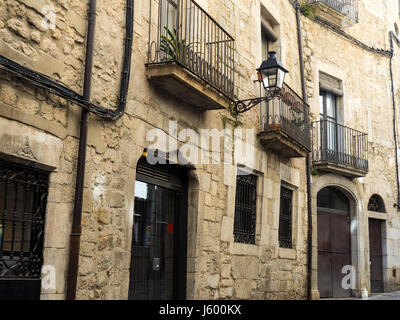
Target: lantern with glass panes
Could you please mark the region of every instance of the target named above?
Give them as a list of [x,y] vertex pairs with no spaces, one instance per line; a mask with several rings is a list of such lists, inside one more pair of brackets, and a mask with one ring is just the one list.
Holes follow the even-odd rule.
[[251,109],[259,104],[264,101],[268,102],[274,98],[280,96],[281,92],[284,82],[285,77],[288,72],[276,56],[276,52],[271,51],[267,60],[263,61],[261,65],[257,70],[258,74],[258,80],[263,84],[266,94],[264,97],[255,98],[243,100],[235,101],[234,106],[234,111],[238,114],[243,113]]

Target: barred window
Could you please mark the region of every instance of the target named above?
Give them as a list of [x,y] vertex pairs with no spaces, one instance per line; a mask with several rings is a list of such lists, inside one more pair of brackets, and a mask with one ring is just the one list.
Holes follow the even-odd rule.
[[253,175],[243,175],[237,174],[236,193],[235,211],[234,228],[234,238],[235,242],[247,244],[255,244],[256,217],[257,177]]
[[[4,279],[36,279],[40,280],[43,257],[43,248],[45,217],[47,198],[49,173],[43,171],[13,164],[4,160],[0,160],[0,281]],[[0,286],[5,284],[1,283]]]
[[279,231],[279,242],[281,248],[292,248],[293,244],[292,243],[292,209],[293,195],[293,191],[282,186],[281,188],[280,205]]
[[383,200],[379,195],[375,194],[370,198],[368,206],[368,210],[370,211],[382,213],[386,213],[385,205]]

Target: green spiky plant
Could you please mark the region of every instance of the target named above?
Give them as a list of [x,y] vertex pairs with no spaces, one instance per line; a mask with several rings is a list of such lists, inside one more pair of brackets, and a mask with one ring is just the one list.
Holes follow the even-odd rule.
[[304,15],[305,15],[310,18],[314,18],[313,7],[305,1],[304,1],[300,3],[300,9]]
[[174,27],[173,33],[169,28],[165,27],[164,28],[166,32],[166,35],[161,35],[160,40],[161,38],[160,45],[160,50],[166,54],[165,60],[169,61],[170,60],[176,60],[181,61],[184,57],[186,51],[194,46],[198,42],[192,42],[194,43],[187,44],[185,39],[180,40],[177,33],[177,31]]

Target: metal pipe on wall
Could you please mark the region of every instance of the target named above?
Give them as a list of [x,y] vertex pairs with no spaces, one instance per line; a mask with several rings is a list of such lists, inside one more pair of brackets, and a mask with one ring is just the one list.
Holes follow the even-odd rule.
[[[307,190],[307,214],[308,220],[307,243],[307,299],[310,300],[312,299],[312,236],[313,231],[312,226],[312,215],[311,174],[311,156],[310,152],[307,152],[306,159]],[[300,5],[298,0],[296,0],[295,6],[296,12],[296,21],[297,29],[298,45],[301,80],[303,100],[307,103],[307,96],[305,80],[304,61],[303,54],[302,35],[301,30],[300,9]],[[310,119],[306,119],[307,121]]]
[[[76,296],[76,291],[78,270],[80,247],[80,241],[82,229],[81,223],[82,217],[83,198],[87,145],[88,129],[89,111],[86,109],[81,109],[81,116],[79,148],[77,166],[77,171],[75,193],[74,207],[72,225],[72,229],[70,237],[68,274],[67,277],[67,300],[75,300]],[[85,64],[84,85],[84,91],[83,96],[86,101],[90,101],[92,78],[93,64],[94,44],[96,21],[96,16],[97,0],[90,0],[88,15],[88,28],[86,54]]]
[[123,67],[121,81],[119,100],[118,106],[114,109],[109,109],[95,104],[89,101],[85,100],[83,96],[67,87],[61,84],[56,82],[47,76],[24,66],[0,54],[0,67],[22,79],[26,80],[35,86],[43,88],[56,95],[68,101],[88,110],[93,113],[105,119],[116,120],[123,116],[126,106],[126,101],[130,78],[132,48],[133,36],[133,22],[134,0],[126,0],[126,28],[124,55]]
[[[82,220],[83,196],[84,188],[87,147],[89,114],[94,111],[86,107],[81,109],[81,118],[79,148],[77,167],[74,207],[70,241],[67,280],[67,287],[66,300],[75,300],[76,296],[78,269],[79,263],[80,243],[82,228],[81,224]],[[126,101],[128,90],[130,74],[133,34],[133,16],[134,0],[127,0],[126,15],[126,28],[125,51],[121,84],[119,105],[117,109],[111,113],[110,118],[115,120],[121,117],[125,110]],[[85,65],[84,86],[83,98],[85,103],[90,104],[93,64],[94,46],[96,23],[96,18],[97,0],[90,0],[88,14],[88,28]]]
[[394,82],[393,69],[394,44],[394,41],[400,48],[400,41],[392,31],[389,32],[390,42],[390,49],[391,53],[390,58],[390,70],[391,90],[392,94],[393,112],[393,129],[394,133],[395,151],[396,178],[397,184],[397,210],[400,211],[400,182],[399,171],[398,148],[397,125],[397,114],[395,96]]

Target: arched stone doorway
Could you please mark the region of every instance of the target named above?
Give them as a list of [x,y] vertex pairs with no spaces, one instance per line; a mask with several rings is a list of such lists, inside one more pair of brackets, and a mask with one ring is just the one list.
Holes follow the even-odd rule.
[[318,254],[318,288],[321,298],[342,298],[351,296],[351,290],[342,286],[343,278],[347,275],[342,273],[344,267],[352,265],[351,248],[351,225],[350,202],[346,195],[337,188],[329,186],[320,190],[317,196]]

